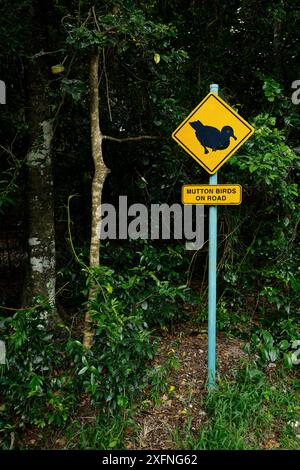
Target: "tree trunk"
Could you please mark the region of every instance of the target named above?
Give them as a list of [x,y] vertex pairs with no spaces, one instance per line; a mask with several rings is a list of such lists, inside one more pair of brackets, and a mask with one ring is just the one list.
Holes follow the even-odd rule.
[[[91,140],[92,156],[94,163],[94,175],[92,185],[92,211],[91,230],[90,253],[90,267],[95,267],[100,265],[100,242],[101,220],[101,201],[103,188],[106,177],[109,171],[104,162],[102,148],[103,137],[100,126],[99,111],[99,62],[100,52],[99,48],[94,48],[92,52],[90,64],[90,110],[91,132]],[[94,335],[93,328],[93,324],[88,305],[88,309],[85,316],[84,332],[83,337],[83,344],[86,348],[90,349],[92,345]],[[95,286],[91,285],[89,292],[89,302],[94,298]]]
[[28,211],[28,220],[29,236],[28,240],[29,250],[29,264],[25,281],[24,292],[24,305],[31,305],[33,297],[40,295],[44,296],[52,307],[55,308],[55,243],[54,220],[53,197],[53,185],[51,157],[52,124],[49,120],[45,120],[40,123],[40,134],[36,140],[27,156],[28,170],[28,193],[27,197]]
[[[52,120],[50,118],[49,104],[47,94],[49,68],[44,56],[27,61],[25,70],[28,101],[28,112],[27,121],[29,125],[31,145],[26,157],[28,170],[27,187],[28,254],[28,263],[23,292],[23,302],[25,306],[31,305],[34,297],[38,295],[43,295],[55,310],[55,242],[52,164],[52,156],[51,147],[53,132]],[[39,5],[35,3],[31,10],[32,38],[30,52],[32,56],[42,48],[47,41],[46,36],[46,27],[43,22],[46,15],[40,11]]]

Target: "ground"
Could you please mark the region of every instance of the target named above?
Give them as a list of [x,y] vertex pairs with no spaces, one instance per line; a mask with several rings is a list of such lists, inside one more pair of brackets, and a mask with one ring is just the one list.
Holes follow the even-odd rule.
[[[127,436],[127,449],[146,449],[153,450],[176,449],[181,434],[188,429],[190,434],[199,429],[202,420],[206,420],[206,413],[201,408],[202,397],[207,393],[206,381],[207,377],[207,338],[206,329],[196,328],[186,325],[179,325],[173,333],[164,335],[154,362],[155,367],[163,366],[167,361],[174,366],[169,369],[168,380],[168,389],[157,397],[154,390],[148,392],[152,400],[146,399],[138,407],[135,419],[139,426],[139,430],[136,437]],[[241,358],[246,355],[241,348],[242,344],[240,339],[228,337],[221,333],[217,337],[218,372],[222,377],[232,375],[233,371],[239,366]]]
[[[194,326],[188,323],[179,324],[170,331],[162,331],[160,338],[160,344],[152,364],[155,371],[154,380],[150,388],[140,397],[133,407],[133,422],[136,424],[125,429],[125,437],[124,448],[133,450],[144,449],[154,450],[175,449],[179,447],[178,441],[187,429],[190,434],[199,429],[201,422],[208,418],[201,406],[202,399],[207,392],[206,382],[207,376],[207,327]],[[70,431],[61,428],[56,431],[49,432],[45,429],[27,427],[23,435],[16,439],[12,432],[11,448],[44,449],[59,449],[78,448],[77,441],[80,431],[96,422],[97,410],[90,407],[88,397],[82,397],[82,401],[77,413],[78,429]],[[239,366],[241,358],[245,356],[240,339],[227,336],[222,333],[217,333],[217,343],[218,373],[222,377],[230,377]],[[86,446],[93,446],[92,437],[87,437]],[[168,383],[164,390],[164,383]]]
[[[131,406],[129,414],[124,413],[125,420],[120,425],[114,420],[104,427],[96,421],[99,410],[90,407],[89,396],[82,396],[81,404],[74,418],[66,427],[54,430],[27,428],[22,436],[15,437],[12,432],[11,448],[44,449],[112,449],[119,448],[133,450],[145,449],[150,450],[193,449],[199,437],[199,430],[207,428],[209,420],[203,400],[207,394],[207,325],[200,326],[190,323],[179,324],[170,331],[166,329],[161,332],[159,348],[149,369],[153,374],[150,380],[151,384]],[[260,388],[256,385],[245,388],[233,388],[229,395],[216,397],[220,415],[216,417],[218,424],[212,435],[214,448],[224,444],[226,448],[245,448],[240,441],[246,436],[246,448],[268,449],[298,449],[300,436],[299,397],[297,390],[293,390],[293,383],[298,381],[296,372],[283,376],[275,364],[265,366],[263,374],[269,384],[267,388]],[[236,372],[249,362],[249,357],[244,351],[242,339],[218,332],[217,337],[217,362],[218,382],[235,384],[234,376]]]

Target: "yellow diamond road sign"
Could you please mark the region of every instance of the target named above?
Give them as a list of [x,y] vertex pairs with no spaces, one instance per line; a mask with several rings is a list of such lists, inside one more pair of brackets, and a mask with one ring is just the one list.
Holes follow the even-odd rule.
[[219,97],[213,93],[209,93],[172,134],[173,139],[187,151],[208,173],[213,174],[221,167],[254,132],[253,127]]

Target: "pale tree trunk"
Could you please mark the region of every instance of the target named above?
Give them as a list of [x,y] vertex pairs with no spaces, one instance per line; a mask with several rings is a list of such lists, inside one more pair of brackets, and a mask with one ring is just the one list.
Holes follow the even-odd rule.
[[[95,267],[100,265],[100,241],[101,219],[101,201],[103,188],[106,177],[109,171],[104,162],[102,148],[103,137],[100,126],[99,111],[99,62],[100,52],[99,48],[94,48],[92,52],[90,64],[90,110],[91,140],[92,156],[94,163],[94,175],[92,185],[92,211],[91,230],[90,253],[90,267]],[[90,314],[88,304],[88,308],[86,312],[83,336],[83,344],[86,348],[90,349],[92,345],[94,336],[93,325],[93,321]],[[91,285],[89,292],[89,302],[94,298],[95,286]]]
[[40,295],[46,298],[47,302],[55,309],[55,243],[54,220],[53,195],[53,185],[51,157],[52,124],[50,120],[45,120],[40,123],[40,133],[27,156],[28,170],[28,193],[27,197],[28,213],[28,226],[29,236],[28,240],[29,252],[29,263],[24,292],[24,304],[31,305],[33,297]]
[[[26,212],[28,232],[28,260],[23,292],[23,306],[30,306],[34,297],[40,295],[53,307],[53,311],[56,315],[55,304],[55,245],[54,212],[53,178],[52,173],[52,150],[53,125],[50,116],[50,107],[47,92],[49,67],[44,56],[32,59],[28,59],[25,68],[26,85],[28,101],[27,112],[27,119],[30,135],[30,148],[26,157],[27,165],[27,208]],[[45,21],[46,13],[36,1],[30,10],[30,16],[32,27],[32,36],[29,49],[32,57],[47,44],[47,37]]]
[[[121,143],[132,141],[151,140],[160,138],[156,136],[144,135],[132,137],[118,138],[101,134],[101,130],[99,112],[99,70],[100,52],[99,48],[95,47],[92,52],[90,64],[90,116],[92,157],[94,162],[94,175],[92,185],[92,208],[91,227],[90,258],[89,263],[91,267],[96,267],[100,265],[100,245],[101,223],[101,205],[102,193],[105,180],[110,170],[106,166],[103,157],[102,144],[104,140],[108,140]],[[95,294],[95,285],[92,285],[89,290],[88,303],[88,307],[85,316],[85,320],[83,334],[83,345],[89,350],[92,345],[94,336],[93,321],[90,312],[90,306]]]

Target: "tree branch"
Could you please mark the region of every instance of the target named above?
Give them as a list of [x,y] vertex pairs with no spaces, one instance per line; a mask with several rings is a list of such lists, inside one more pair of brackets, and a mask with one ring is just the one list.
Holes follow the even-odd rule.
[[120,138],[113,137],[111,136],[103,135],[102,138],[108,140],[120,143],[131,141],[151,140],[158,140],[162,139],[162,138],[158,136],[144,135],[132,137]]

